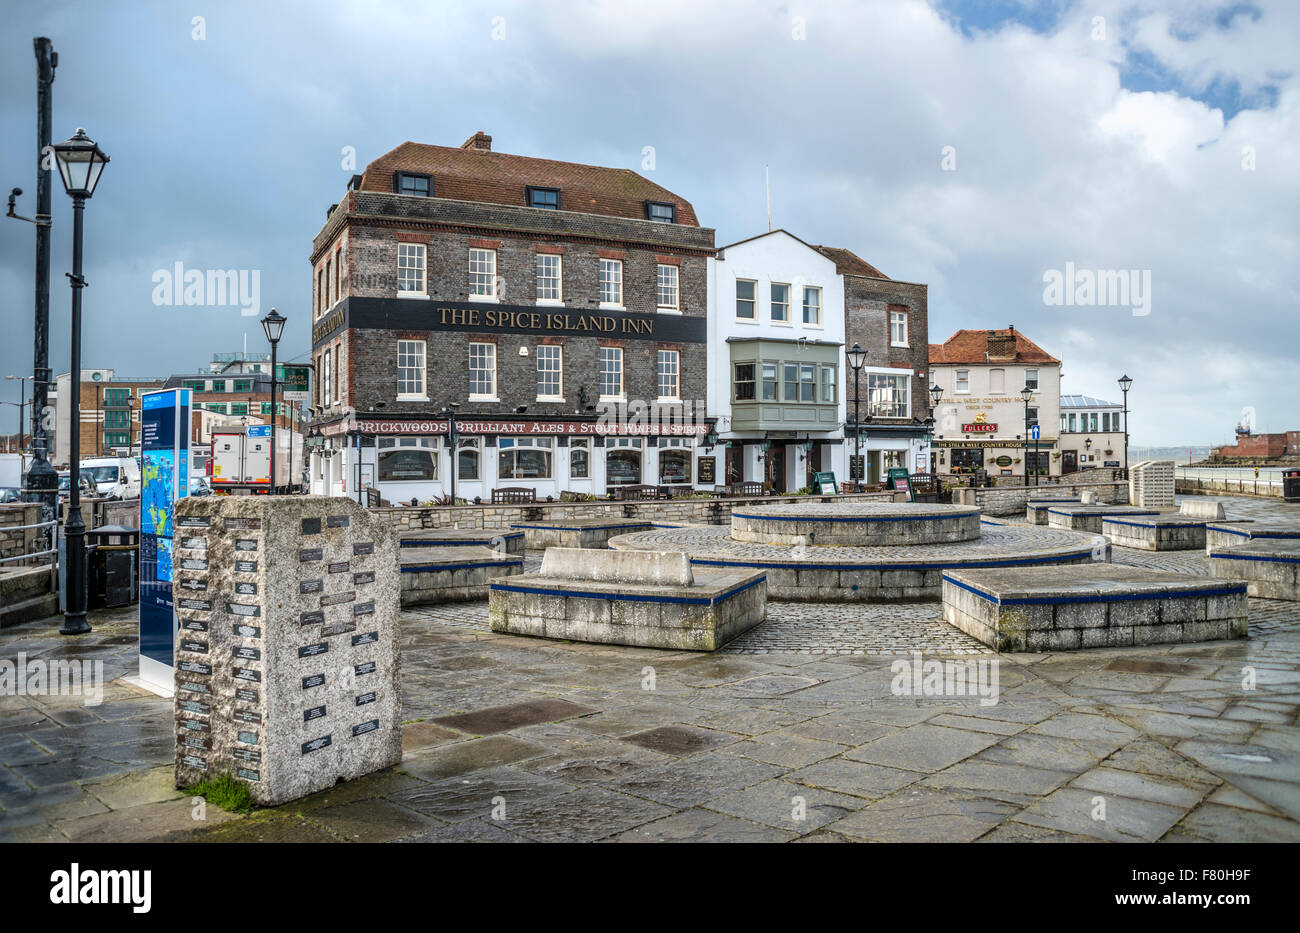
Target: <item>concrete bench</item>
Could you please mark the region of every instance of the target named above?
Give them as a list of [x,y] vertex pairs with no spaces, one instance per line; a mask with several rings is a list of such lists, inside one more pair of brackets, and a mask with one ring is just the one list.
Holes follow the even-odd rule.
[[1273,540],[1254,540],[1246,544],[1224,549],[1210,549],[1209,554],[1210,569],[1212,576],[1220,580],[1246,581],[1251,596],[1283,600],[1300,601],[1300,539],[1277,539]]
[[611,537],[632,532],[648,530],[654,527],[677,527],[673,525],[656,525],[644,519],[601,519],[567,519],[513,523],[510,530],[524,534],[527,548],[540,550],[553,547],[595,549],[604,549]]
[[1247,596],[1245,584],[1112,564],[1095,563],[1087,565],[943,572],[943,617],[950,624],[999,651],[1041,652],[1239,638],[1247,636]]
[[1052,527],[1087,532],[1100,535],[1102,531],[1102,522],[1104,518],[1114,516],[1157,516],[1159,512],[1153,509],[1144,509],[1123,505],[1062,505],[1048,508],[1048,525]]
[[1114,545],[1131,548],[1153,551],[1200,549],[1205,546],[1206,522],[1202,520],[1198,521],[1175,515],[1137,516],[1112,516],[1102,518],[1102,532]]
[[1080,504],[1079,499],[1074,497],[1066,498],[1034,497],[1026,502],[1026,520],[1029,524],[1048,525],[1048,509],[1054,506],[1072,504]]
[[761,571],[692,567],[684,553],[645,551],[598,551],[553,547],[547,550],[540,571],[489,584],[489,623],[492,631],[557,639],[682,650],[713,651],[766,618],[766,575]]
[[1212,550],[1234,547],[1257,540],[1300,540],[1300,524],[1268,523],[1259,523],[1249,520],[1233,520],[1220,522],[1208,522],[1206,526],[1206,550],[1208,555]]
[[401,533],[399,537],[400,547],[407,548],[449,547],[486,547],[499,553],[522,555],[525,549],[525,534],[521,531],[512,531],[485,529],[421,529]]
[[1208,520],[1222,520],[1227,518],[1222,501],[1197,498],[1184,498],[1180,504],[1179,515]]
[[482,547],[458,545],[447,547],[399,548],[402,607],[481,599],[487,596],[488,582],[495,578],[523,573],[523,560],[521,556],[504,554]]

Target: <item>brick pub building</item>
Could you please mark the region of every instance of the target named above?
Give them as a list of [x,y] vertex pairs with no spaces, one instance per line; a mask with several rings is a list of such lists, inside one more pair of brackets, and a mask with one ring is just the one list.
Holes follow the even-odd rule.
[[698,441],[705,432],[706,260],[714,254],[714,231],[700,226],[689,202],[631,171],[491,152],[491,137],[478,132],[458,148],[404,142],[355,176],[312,244],[315,395],[310,425],[315,446],[309,469],[312,492],[355,496],[359,487],[375,486],[388,502],[427,501],[452,494],[472,502],[504,487],[529,487],[542,499],[565,492],[601,495],[617,484],[713,485],[712,475],[700,480]]

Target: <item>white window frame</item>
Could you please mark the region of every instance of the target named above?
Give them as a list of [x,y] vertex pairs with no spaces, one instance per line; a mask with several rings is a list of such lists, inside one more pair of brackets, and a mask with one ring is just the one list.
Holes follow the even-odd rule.
[[[472,341],[469,344],[469,388],[468,399],[475,401],[499,401],[497,394],[498,389],[497,374],[497,346],[494,342]],[[491,391],[487,393],[474,391],[475,353],[476,348],[489,348],[483,353],[482,358],[491,362],[490,368],[479,367],[478,371],[491,372]]]
[[[680,352],[676,350],[658,350],[656,367],[658,402],[676,402],[681,400],[680,387]],[[664,391],[666,374],[671,380],[671,393],[667,395]],[[665,363],[669,363],[669,370],[665,374]]]
[[[1030,387],[1034,391],[1039,391],[1040,385],[1040,380],[1039,369],[1035,368],[1027,368],[1025,371],[1025,385]],[[1030,386],[1031,373],[1032,375],[1033,384]]]
[[[554,439],[550,437],[512,436],[498,437],[497,456],[498,478],[528,482],[550,481],[555,476],[555,448]],[[515,458],[516,470],[504,475],[500,469],[500,462],[503,452],[519,450],[540,450],[546,453],[547,474],[530,477],[521,477],[516,475],[518,458]]]
[[[424,340],[399,339],[397,357],[397,400],[408,400],[428,401],[427,392],[427,344]],[[418,371],[418,386],[403,390],[404,377],[403,370]],[[410,378],[405,381],[410,385]]]
[[322,403],[327,407],[331,406],[333,402],[331,395],[333,387],[332,384],[332,348],[326,348],[323,353],[322,357],[324,374],[322,380]]
[[890,345],[894,347],[910,347],[909,336],[908,315],[907,311],[889,311]]
[[658,263],[656,273],[656,293],[657,309],[662,312],[673,312],[680,313],[679,267],[674,264]]
[[954,371],[954,394],[962,394],[967,395],[971,393],[970,384],[970,369],[958,369]]
[[[589,438],[574,438],[569,441],[569,478],[587,481],[591,480],[592,456],[592,446]],[[578,475],[573,472],[573,453],[580,450],[584,452],[586,461],[584,475]]]
[[[459,436],[452,454],[452,467],[455,471],[457,479],[472,482],[482,481],[484,460],[483,455],[482,438],[477,436]],[[460,456],[462,452],[473,452],[476,457],[477,475],[472,477],[461,474],[460,466]]]
[[[468,266],[469,276],[468,297],[470,301],[495,302],[499,300],[496,286],[497,250],[477,247],[471,247],[468,251]],[[486,281],[487,291],[480,291]]]
[[[757,324],[757,306],[758,282],[754,280],[737,278],[736,282],[735,295],[735,317],[738,322]],[[752,299],[741,299],[740,292],[742,283],[752,287]],[[741,314],[741,302],[748,302],[751,314],[747,316]]]
[[623,262],[619,260],[600,258],[598,268],[599,308],[607,310],[624,310],[623,282]]
[[[563,306],[564,302],[563,291],[563,258],[559,253],[535,253],[535,289],[536,301],[537,305],[556,306]],[[554,297],[542,297],[543,282],[549,282],[554,281]],[[543,266],[554,262],[554,275],[543,275]]]
[[[545,344],[535,347],[535,352],[537,375],[537,401],[564,401],[563,378],[563,347],[556,344]],[[553,374],[556,391],[552,393],[542,393],[542,378],[544,373],[548,375]],[[547,368],[543,369],[544,360],[547,364]],[[553,361],[554,368],[549,367]]]
[[[866,413],[874,417],[902,419],[911,417],[911,375],[897,370],[875,370],[864,372],[867,376],[867,398]],[[889,397],[893,411],[887,412],[881,407],[885,396]],[[873,386],[872,383],[876,378],[886,382],[887,386]]]
[[[769,317],[772,324],[780,326],[793,326],[790,314],[790,303],[792,288],[791,284],[780,282],[771,282],[769,290]],[[777,302],[774,290],[778,288],[785,289],[785,302]],[[778,318],[774,310],[779,306],[784,308],[784,317]]]
[[[427,298],[427,248],[424,244],[398,243],[398,283],[397,298],[407,297]],[[403,288],[404,280],[408,274],[414,275],[418,281],[419,289]],[[418,257],[418,262],[413,261]]]
[[[598,388],[600,400],[620,401],[626,399],[626,392],[623,347],[600,347],[598,351]],[[606,393],[606,375],[615,371],[606,369],[606,361],[617,361],[617,393]]]
[[[804,326],[822,328],[823,303],[823,289],[818,286],[804,286],[802,290],[802,316]],[[816,313],[815,320],[808,320],[809,309],[815,309]],[[816,296],[816,304],[809,304],[809,296]]]

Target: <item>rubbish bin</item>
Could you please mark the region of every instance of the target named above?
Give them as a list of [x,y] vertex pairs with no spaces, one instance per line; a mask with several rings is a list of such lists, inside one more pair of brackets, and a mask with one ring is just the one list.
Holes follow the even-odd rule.
[[1295,503],[1300,503],[1300,468],[1291,468],[1283,471],[1283,497],[1286,502]]
[[111,608],[130,605],[138,600],[138,585],[137,566],[139,547],[139,530],[121,525],[111,525],[94,529],[86,533],[87,543],[95,548],[88,555],[90,582],[90,605]]

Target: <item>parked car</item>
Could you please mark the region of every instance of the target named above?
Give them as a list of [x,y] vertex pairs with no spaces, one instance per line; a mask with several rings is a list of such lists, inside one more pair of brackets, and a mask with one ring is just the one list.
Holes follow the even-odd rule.
[[23,491],[20,487],[12,486],[4,486],[0,488],[0,504],[17,502],[22,501],[22,495]]
[[[80,476],[81,498],[94,498],[99,496],[98,487],[92,477],[82,472]],[[59,480],[58,493],[60,503],[65,502],[69,498],[71,486],[70,472],[59,472]]]

